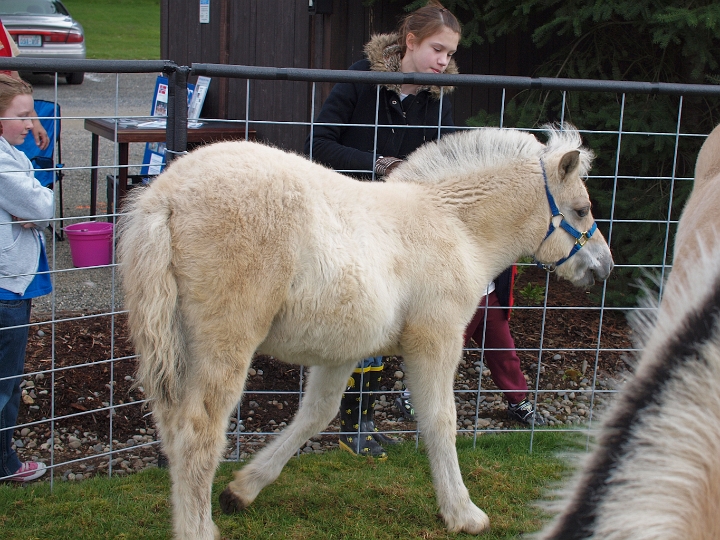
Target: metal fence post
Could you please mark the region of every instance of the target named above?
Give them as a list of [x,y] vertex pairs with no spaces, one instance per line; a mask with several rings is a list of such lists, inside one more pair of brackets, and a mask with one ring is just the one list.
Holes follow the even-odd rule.
[[166,130],[166,163],[170,163],[173,159],[187,151],[187,83],[190,70],[189,66],[178,66],[168,74],[168,108]]

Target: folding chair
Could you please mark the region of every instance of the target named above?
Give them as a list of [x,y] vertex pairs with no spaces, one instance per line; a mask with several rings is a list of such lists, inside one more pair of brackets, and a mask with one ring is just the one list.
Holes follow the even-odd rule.
[[[65,174],[60,170],[55,170],[63,167],[61,155],[61,141],[60,106],[52,102],[35,99],[34,104],[40,122],[46,130],[51,142],[45,150],[41,150],[35,143],[34,137],[30,133],[26,138],[23,144],[15,146],[29,158],[35,169],[35,176],[43,186],[53,189],[57,186],[59,197],[59,203],[60,227],[53,226],[52,228],[58,240],[64,240],[63,225],[64,212],[63,205],[62,179]],[[55,160],[55,145],[57,149],[57,160]]]

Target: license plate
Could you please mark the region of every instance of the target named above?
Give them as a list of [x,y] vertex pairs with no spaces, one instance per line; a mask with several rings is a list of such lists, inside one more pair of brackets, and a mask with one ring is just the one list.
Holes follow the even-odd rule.
[[18,35],[18,47],[42,47],[42,39],[40,35]]

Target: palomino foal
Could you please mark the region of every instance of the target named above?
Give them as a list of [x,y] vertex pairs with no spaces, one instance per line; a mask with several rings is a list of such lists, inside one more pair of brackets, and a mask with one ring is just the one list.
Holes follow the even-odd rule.
[[230,513],[251,504],[263,487],[274,481],[299,446],[326,427],[337,413],[343,389],[358,359],[376,354],[403,355],[419,425],[430,461],[439,510],[449,531],[484,532],[489,526],[488,516],[472,503],[460,474],[455,447],[454,375],[462,354],[463,332],[488,282],[523,255],[531,255],[577,285],[586,286],[609,275],[613,264],[607,244],[594,224],[584,180],[592,155],[582,147],[578,132],[569,126],[562,130],[550,129],[546,146],[526,132],[486,129],[454,134],[420,148],[383,183],[358,182],[294,154],[247,141],[208,145],[177,160],[146,189],[136,189],[122,220],[118,250],[132,337],[140,357],[138,377],[150,400],[171,473],[174,530],[178,539],[203,540],[220,537],[211,517],[211,481],[226,443],[224,433],[231,410],[240,398],[253,354],[258,350],[288,362],[311,366],[306,393],[294,421],[236,474],[220,498],[221,509]]

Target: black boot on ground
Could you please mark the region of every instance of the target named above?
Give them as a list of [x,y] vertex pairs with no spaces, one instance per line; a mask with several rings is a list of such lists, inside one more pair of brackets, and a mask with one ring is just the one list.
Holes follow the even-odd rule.
[[[376,459],[383,460],[387,458],[385,450],[375,441],[373,432],[361,430],[361,395],[360,391],[362,372],[354,372],[342,397],[340,414],[341,426],[341,433],[339,439],[339,447],[355,455],[364,456],[370,456]],[[363,389],[363,395],[369,391],[369,381],[365,380],[366,388]]]
[[363,391],[361,402],[362,406],[361,425],[361,431],[364,432],[372,433],[375,440],[378,444],[387,446],[390,445],[398,444],[400,441],[380,433],[374,422],[374,408],[380,388],[382,377],[383,366],[378,367],[372,367],[365,375],[369,383],[366,387],[367,392]]

